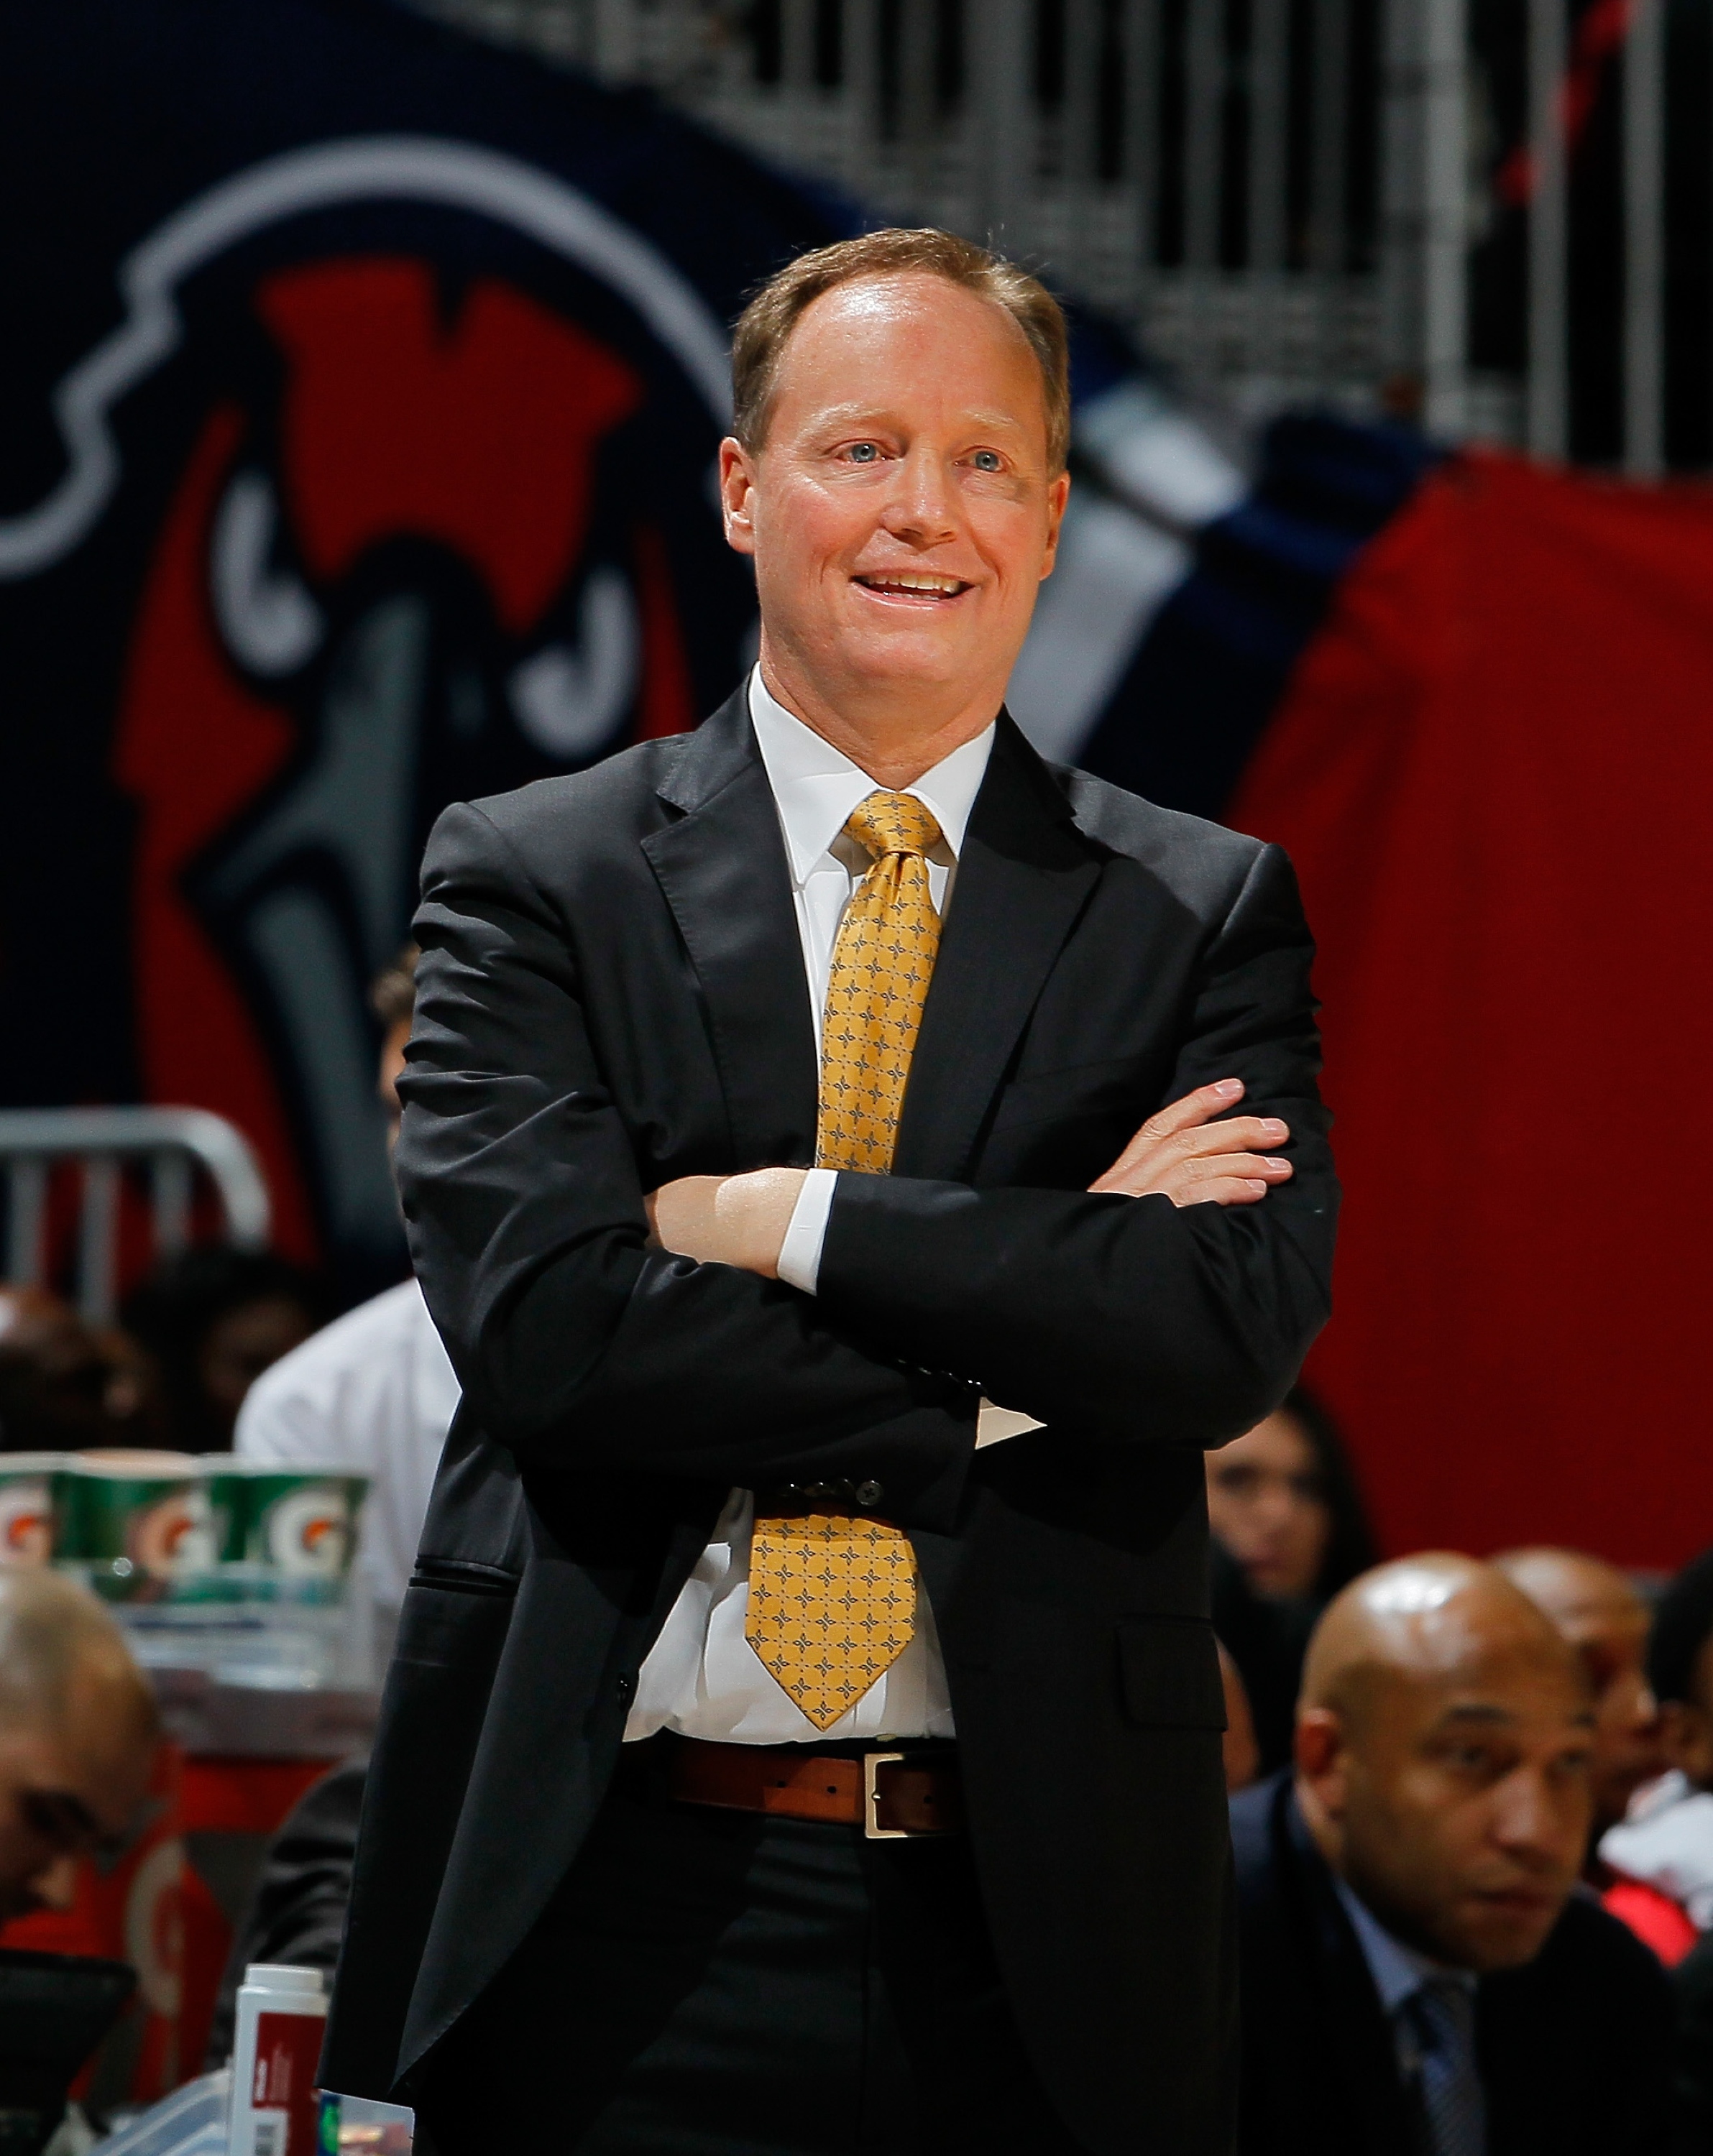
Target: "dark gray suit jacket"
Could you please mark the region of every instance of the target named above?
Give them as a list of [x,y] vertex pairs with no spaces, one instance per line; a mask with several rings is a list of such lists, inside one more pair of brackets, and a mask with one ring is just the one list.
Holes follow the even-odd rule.
[[[1231,2136],[1235,1986],[1219,1678],[1209,1622],[1201,1449],[1242,1431],[1277,1403],[1326,1313],[1335,1207],[1309,974],[1313,947],[1281,853],[1042,762],[1005,716],[971,816],[905,1100],[893,1176],[840,1175],[814,1300],[733,1268],[695,1265],[647,1248],[642,1194],[671,1178],[813,1158],[817,1051],[778,818],[740,695],[692,736],[641,745],[587,773],[445,813],[429,844],[399,1174],[419,1276],[465,1387],[404,1613],[373,1769],[325,2071],[331,2087],[380,2095],[399,2087],[518,1944],[576,1852],[612,1769],[638,1670],[731,1485],[872,1481],[912,1538],[938,1620],[961,1744],[974,1852],[1016,2015],[1045,2085],[1090,2149],[1222,2150]],[[1295,1180],[1250,1209],[1086,1194],[1142,1120],[1194,1086],[1232,1073],[1293,1127]],[[981,1393],[1049,1426],[976,1455]]]

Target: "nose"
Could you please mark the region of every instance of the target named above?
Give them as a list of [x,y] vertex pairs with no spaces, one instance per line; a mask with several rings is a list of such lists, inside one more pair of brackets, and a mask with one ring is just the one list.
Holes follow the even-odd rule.
[[28,1889],[35,1906],[63,1912],[69,1911],[75,1904],[78,1879],[79,1860],[70,1854],[62,1854],[50,1860],[28,1881]]
[[882,511],[882,521],[889,534],[913,546],[924,547],[942,543],[955,536],[957,527],[943,460],[935,450],[918,442],[897,461],[895,480]]
[[1522,1767],[1508,1777],[1497,1791],[1494,1820],[1494,1839],[1506,1852],[1534,1868],[1547,1869],[1567,1863],[1573,1871],[1580,1860],[1589,1828],[1592,1798],[1585,1780],[1556,1784],[1542,1768]]

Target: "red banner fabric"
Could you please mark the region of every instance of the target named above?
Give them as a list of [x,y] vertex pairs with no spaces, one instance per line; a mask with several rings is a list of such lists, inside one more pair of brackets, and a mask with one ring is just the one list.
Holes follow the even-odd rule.
[[1673,1567],[1713,1539],[1707,1341],[1713,1260],[1699,1092],[1713,1060],[1708,953],[1713,863],[1713,494],[1622,486],[1482,454],[1447,466],[1359,562],[1250,765],[1227,820],[1288,847],[1318,940],[1329,1095],[1346,1199],[1333,1317],[1309,1374],[1349,1433],[1386,1547],[1491,1549],[1525,1540],[1566,1542],[1636,1566]]

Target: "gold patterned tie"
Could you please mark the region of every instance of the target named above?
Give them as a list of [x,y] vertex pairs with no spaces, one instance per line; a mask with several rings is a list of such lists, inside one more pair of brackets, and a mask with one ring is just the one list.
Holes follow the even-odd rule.
[[[931,896],[925,853],[942,835],[932,814],[912,795],[877,791],[858,806],[844,829],[872,855],[872,864],[844,911],[833,950],[825,1006],[816,1165],[883,1174],[891,1170],[898,1116],[937,950],[940,924]],[[777,1681],[817,1729],[826,1730],[851,1709],[900,1656],[913,1635],[917,1591],[913,1549],[901,1529],[872,1515],[824,1507],[788,1514],[758,1515],[753,1542],[745,1638]]]

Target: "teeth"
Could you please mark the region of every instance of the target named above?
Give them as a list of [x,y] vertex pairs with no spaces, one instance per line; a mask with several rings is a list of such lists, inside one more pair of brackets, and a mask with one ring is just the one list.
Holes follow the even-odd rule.
[[962,580],[914,573],[902,573],[887,577],[869,576],[860,579],[872,588],[878,590],[898,590],[920,592],[940,595],[954,595],[965,588]]

